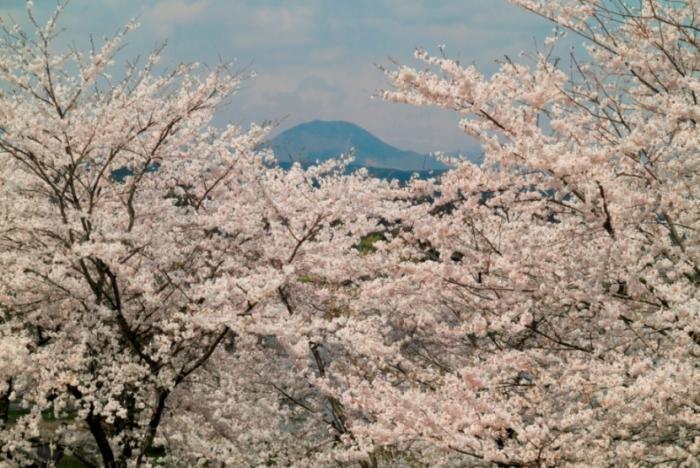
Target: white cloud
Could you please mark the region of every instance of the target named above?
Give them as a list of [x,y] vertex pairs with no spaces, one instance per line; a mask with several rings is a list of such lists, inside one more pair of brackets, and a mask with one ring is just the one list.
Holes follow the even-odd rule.
[[160,0],[154,7],[149,10],[148,14],[153,21],[160,23],[166,23],[173,24],[190,22],[198,17],[205,9],[208,5],[208,0],[200,0],[192,2],[188,2],[184,0]]
[[267,6],[242,2],[224,6],[216,13],[227,18],[226,26],[230,34],[231,44],[234,48],[251,47],[258,49],[263,47],[299,45],[308,43],[314,39],[315,17],[315,9],[308,5],[282,6]]
[[258,8],[255,14],[256,26],[263,28],[272,28],[267,31],[286,32],[306,32],[311,28],[312,24],[313,13],[312,9],[307,7],[303,8],[298,7],[294,8],[276,7]]

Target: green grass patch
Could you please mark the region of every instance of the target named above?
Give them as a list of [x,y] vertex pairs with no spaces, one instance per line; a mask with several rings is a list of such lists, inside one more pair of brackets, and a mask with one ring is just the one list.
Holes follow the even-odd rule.
[[59,461],[56,465],[57,468],[86,468],[89,466],[84,463],[78,458],[73,455],[63,455]]
[[366,254],[376,252],[377,248],[373,245],[379,241],[387,241],[385,234],[382,232],[373,232],[361,238],[359,243],[357,244],[357,248],[361,253]]
[[301,283],[308,283],[312,282],[312,278],[308,275],[301,275],[298,277],[298,281]]

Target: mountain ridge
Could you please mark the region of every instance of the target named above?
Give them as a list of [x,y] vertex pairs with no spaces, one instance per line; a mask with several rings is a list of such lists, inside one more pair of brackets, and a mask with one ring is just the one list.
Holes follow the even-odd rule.
[[447,166],[430,155],[397,148],[383,141],[368,131],[353,123],[340,120],[327,121],[323,120],[314,120],[291,127],[268,141],[278,161],[287,163],[298,162],[309,164],[339,157],[351,150],[355,152],[353,165],[384,170],[415,171],[446,170]]

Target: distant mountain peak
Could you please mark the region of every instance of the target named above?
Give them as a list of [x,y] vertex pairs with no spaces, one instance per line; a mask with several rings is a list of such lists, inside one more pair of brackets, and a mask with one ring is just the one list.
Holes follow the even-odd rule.
[[282,132],[269,142],[278,160],[282,162],[296,161],[310,163],[339,157],[353,148],[355,155],[355,165],[373,168],[413,171],[441,169],[447,167],[432,156],[398,148],[384,142],[370,132],[351,122],[336,120],[338,121],[313,120],[293,127]]

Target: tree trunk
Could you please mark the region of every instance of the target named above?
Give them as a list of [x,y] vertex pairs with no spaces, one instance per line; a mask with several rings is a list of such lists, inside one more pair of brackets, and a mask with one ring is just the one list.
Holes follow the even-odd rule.
[[7,380],[8,389],[4,392],[0,394],[0,425],[4,426],[8,422],[9,418],[10,399],[10,395],[12,391],[12,378]]
[[97,444],[101,454],[105,468],[117,468],[117,465],[115,461],[113,452],[109,443],[108,439],[102,426],[100,417],[95,415],[91,410],[86,419],[89,428]]

